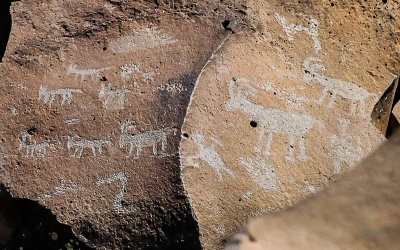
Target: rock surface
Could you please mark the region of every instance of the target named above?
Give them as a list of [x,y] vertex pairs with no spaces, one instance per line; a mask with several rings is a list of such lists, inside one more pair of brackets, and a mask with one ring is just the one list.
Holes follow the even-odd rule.
[[398,73],[399,63],[399,2],[343,1],[339,2],[319,1],[248,1],[246,10],[255,32],[244,30],[229,36],[204,69],[197,80],[182,130],[185,135],[181,142],[182,176],[200,227],[201,242],[205,249],[218,249],[247,220],[291,206],[332,183],[338,175],[353,167],[379,144],[384,138],[370,122],[370,115],[374,105]]
[[397,249],[400,243],[399,235],[400,231],[400,201],[398,193],[400,192],[400,170],[398,166],[398,153],[400,149],[400,133],[397,133],[375,152],[362,162],[362,164],[339,180],[327,190],[304,202],[291,209],[284,211],[273,216],[265,216],[250,223],[242,234],[236,235],[226,249],[244,249],[248,250],[263,249],[390,249]]

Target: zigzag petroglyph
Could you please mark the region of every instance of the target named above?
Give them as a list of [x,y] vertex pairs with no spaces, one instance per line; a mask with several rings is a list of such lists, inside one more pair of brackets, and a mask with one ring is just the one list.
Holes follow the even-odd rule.
[[133,134],[129,133],[129,130],[137,128],[133,121],[126,121],[121,127],[121,134],[119,142],[120,148],[126,147],[125,146],[130,144],[129,155],[130,156],[136,148],[136,159],[140,156],[144,148],[149,147],[153,147],[153,155],[156,156],[158,155],[157,145],[161,142],[161,147],[162,153],[165,153],[168,142],[168,135],[172,134],[176,135],[177,129],[173,128],[166,128],[155,130],[146,131],[138,134]]
[[84,92],[80,89],[63,88],[63,89],[48,90],[47,86],[45,86],[41,85],[39,89],[39,95],[38,100],[42,100],[43,98],[44,103],[49,105],[50,107],[54,101],[55,100],[57,95],[61,96],[62,97],[61,106],[62,104],[63,106],[66,101],[68,104],[71,104],[73,98],[73,94],[76,93],[82,93]]
[[121,181],[122,186],[121,191],[121,192],[116,195],[114,202],[114,208],[117,212],[124,213],[128,213],[136,211],[136,208],[131,204],[127,204],[124,200],[125,193],[127,192],[128,182],[128,178],[124,172],[119,172],[119,173],[112,175],[114,176],[104,178],[97,181],[96,185],[99,186],[105,184],[110,184],[113,182],[117,181]]
[[317,103],[321,105],[326,97],[328,92],[332,93],[331,99],[328,105],[329,108],[333,107],[336,97],[336,95],[342,96],[342,97],[352,101],[350,112],[351,115],[355,115],[356,111],[356,102],[359,102],[360,106],[360,110],[361,116],[366,116],[365,107],[365,100],[370,97],[376,100],[378,99],[378,95],[373,93],[368,92],[367,90],[350,82],[348,82],[338,79],[326,76],[320,73],[321,70],[326,70],[325,66],[321,63],[321,59],[313,57],[310,57],[305,60],[304,65],[304,80],[308,83],[314,82],[318,84],[323,86],[322,94],[320,98]]
[[[246,113],[251,121],[256,121],[260,126],[261,130],[259,137],[258,145],[255,150],[260,153],[262,149],[262,142],[265,135],[268,135],[265,154],[270,156],[270,151],[273,134],[285,134],[289,136],[289,155],[285,156],[288,161],[295,161],[295,153],[294,149],[295,143],[295,139],[297,136],[299,143],[299,154],[296,158],[301,161],[308,161],[310,157],[306,155],[305,137],[306,133],[316,124],[323,126],[322,122],[317,120],[307,113],[295,113],[278,109],[266,107],[249,101],[248,96],[250,95],[255,97],[258,91],[253,87],[249,85],[250,80],[243,78],[239,78],[228,81],[228,83],[230,98],[226,105],[227,109],[231,111],[240,110]],[[247,89],[245,92],[243,88]]]
[[201,133],[194,132],[191,137],[197,146],[198,148],[198,153],[188,158],[189,164],[194,167],[199,168],[199,163],[193,161],[198,159],[202,160],[208,164],[211,168],[217,172],[220,181],[223,181],[223,172],[228,173],[231,177],[235,177],[234,173],[229,169],[226,166],[220,155],[216,149],[216,145],[223,146],[218,140],[214,138],[211,141],[215,143],[207,143],[204,137]]
[[80,158],[82,155],[84,149],[86,148],[91,150],[94,157],[96,157],[96,148],[98,152],[98,153],[102,155],[102,150],[107,144],[111,144],[111,142],[106,140],[100,139],[83,139],[77,135],[71,136],[67,135],[67,146],[68,150],[75,148],[74,154],[70,156],[73,157]]

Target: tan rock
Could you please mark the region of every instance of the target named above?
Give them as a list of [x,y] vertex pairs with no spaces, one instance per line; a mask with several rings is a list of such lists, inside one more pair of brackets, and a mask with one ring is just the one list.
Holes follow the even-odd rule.
[[398,56],[399,40],[395,35],[400,26],[398,9],[399,2],[349,2],[331,3],[327,1],[290,2],[274,1],[249,1],[247,12],[256,32],[242,31],[229,36],[220,46],[202,72],[197,80],[182,130],[186,136],[181,141],[182,177],[199,224],[201,241],[204,249],[219,249],[243,223],[253,218],[289,207],[329,185],[340,174],[353,167],[379,144],[384,138],[370,122],[370,114],[375,103],[394,78],[399,66]]
[[398,153],[400,149],[400,134],[398,133],[365,160],[361,165],[346,175],[328,189],[312,198],[290,209],[281,212],[273,216],[265,216],[250,223],[242,234],[236,235],[234,240],[228,245],[226,249],[244,249],[248,250],[259,249],[397,249],[400,243],[399,235],[400,229],[400,201],[398,193],[400,192],[400,170],[398,166]]

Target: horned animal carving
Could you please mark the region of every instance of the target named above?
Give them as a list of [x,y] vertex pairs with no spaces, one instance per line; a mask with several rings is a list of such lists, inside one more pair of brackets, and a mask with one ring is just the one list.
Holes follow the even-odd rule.
[[285,156],[288,161],[295,161],[295,154],[294,147],[296,137],[298,138],[299,148],[299,155],[296,157],[301,161],[307,161],[309,158],[306,153],[305,140],[305,135],[316,123],[323,127],[323,122],[316,119],[307,113],[295,113],[273,108],[266,107],[252,102],[248,99],[248,95],[255,96],[257,92],[255,88],[249,85],[249,79],[239,78],[228,81],[230,100],[226,103],[226,108],[231,111],[238,110],[245,112],[251,121],[256,121],[259,125],[261,129],[259,136],[258,145],[254,148],[258,152],[262,152],[263,139],[266,134],[267,136],[266,149],[265,154],[270,155],[271,146],[273,134],[284,134],[289,136],[289,155]]
[[138,134],[130,134],[128,130],[136,128],[133,121],[126,121],[121,128],[121,134],[119,142],[120,148],[126,147],[125,146],[130,144],[129,157],[136,148],[136,159],[140,156],[144,148],[149,147],[153,147],[153,155],[156,156],[158,155],[157,144],[161,142],[161,149],[165,154],[166,146],[168,143],[167,139],[168,135],[172,134],[176,135],[177,129],[173,128],[162,128],[164,129],[146,131]]
[[315,82],[323,86],[322,94],[320,98],[317,102],[320,106],[323,102],[328,92],[331,92],[332,94],[330,101],[328,104],[329,108],[333,107],[336,97],[336,95],[342,96],[343,98],[348,99],[352,101],[350,112],[351,115],[355,115],[356,109],[356,102],[360,102],[360,110],[361,116],[366,116],[365,107],[365,99],[371,97],[377,101],[378,97],[375,93],[370,93],[365,89],[350,82],[348,82],[338,79],[326,76],[320,73],[321,70],[326,70],[326,67],[321,63],[321,59],[313,57],[310,57],[305,60],[304,65],[304,80],[308,83]]

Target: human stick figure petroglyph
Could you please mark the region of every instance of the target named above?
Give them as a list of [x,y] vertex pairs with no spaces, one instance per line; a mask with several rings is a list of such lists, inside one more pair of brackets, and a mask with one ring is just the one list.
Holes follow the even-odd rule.
[[40,158],[47,157],[48,151],[49,148],[52,152],[56,151],[54,143],[49,140],[45,140],[45,141],[39,143],[35,141],[32,142],[30,139],[31,137],[32,136],[27,133],[22,133],[19,139],[20,143],[19,150],[26,149],[26,156],[29,157],[38,157]]
[[48,90],[47,86],[45,86],[41,85],[39,89],[39,95],[38,100],[39,100],[43,99],[44,103],[49,105],[50,107],[54,101],[55,100],[57,95],[59,95],[62,97],[61,106],[62,104],[63,106],[66,101],[68,104],[71,104],[73,98],[73,94],[76,93],[82,93],[84,92],[80,89],[76,89],[66,88],[62,89]]
[[109,70],[113,68],[114,67],[108,67],[93,69],[78,69],[76,65],[70,65],[68,69],[67,74],[75,74],[75,78],[77,78],[79,77],[81,81],[85,80],[87,76],[91,76],[90,77],[93,81],[96,77],[99,78],[101,72]]
[[348,127],[350,123],[350,121],[346,119],[339,119],[340,125],[340,130],[339,135],[333,135],[331,142],[331,150],[328,156],[332,157],[334,164],[334,173],[339,173],[342,169],[342,163],[345,163],[351,166],[362,159],[364,156],[364,151],[361,146],[361,141],[360,137],[351,134],[347,132]]
[[102,88],[99,94],[99,98],[103,98],[103,107],[107,109],[123,109],[125,108],[125,104],[126,94],[128,93],[132,93],[132,91],[126,88],[113,88],[112,84],[110,83],[107,85],[102,84]]
[[81,158],[84,149],[86,148],[91,149],[93,156],[96,157],[96,148],[98,152],[98,153],[102,155],[102,150],[106,145],[111,143],[112,142],[106,140],[100,139],[83,139],[77,135],[71,136],[67,135],[67,146],[68,150],[72,149],[74,146],[75,148],[74,154],[70,156],[72,157]]
[[[268,134],[265,155],[271,155],[270,151],[273,134],[285,134],[289,136],[289,155],[285,156],[288,161],[295,161],[295,154],[294,150],[295,138],[297,137],[299,141],[299,155],[296,157],[301,161],[308,161],[310,157],[306,155],[305,136],[308,131],[313,128],[314,124],[324,126],[322,122],[316,119],[307,113],[295,113],[278,109],[266,107],[262,105],[254,103],[248,100],[248,95],[256,96],[257,90],[253,87],[249,85],[250,80],[243,78],[239,78],[228,81],[230,100],[226,103],[226,108],[231,111],[236,110],[240,110],[246,113],[251,121],[256,121],[260,126],[261,130],[259,135],[258,146],[255,148],[257,152],[261,152],[263,139],[266,134]],[[243,87],[247,89],[244,93]]]
[[322,94],[320,98],[317,103],[321,105],[327,95],[329,90],[332,94],[331,99],[328,105],[329,108],[333,107],[334,102],[337,94],[338,95],[353,102],[351,104],[350,114],[355,116],[356,110],[356,102],[360,102],[360,110],[361,116],[365,117],[365,99],[371,97],[376,100],[378,99],[378,95],[374,93],[370,93],[365,89],[350,82],[348,82],[338,79],[330,77],[324,75],[319,72],[321,70],[326,70],[325,66],[321,63],[321,59],[313,57],[310,57],[305,60],[304,65],[304,80],[308,83],[315,82],[323,86]]
[[156,156],[158,155],[157,145],[161,142],[161,149],[164,154],[168,143],[168,135],[172,134],[176,135],[177,129],[175,128],[169,128],[171,127],[156,130],[152,130],[143,132],[138,134],[133,134],[129,133],[129,130],[137,128],[133,121],[126,121],[121,127],[121,134],[119,142],[120,149],[126,146],[130,144],[129,155],[130,156],[136,148],[136,159],[140,156],[144,148],[149,147],[153,147],[153,155]]
[[121,192],[116,195],[114,202],[114,208],[117,212],[124,213],[128,213],[136,211],[136,209],[133,204],[127,204],[124,200],[125,193],[127,192],[128,182],[128,178],[124,172],[119,172],[119,173],[112,175],[114,176],[104,178],[97,181],[96,185],[99,186],[105,184],[110,184],[113,182],[117,181],[121,181],[122,186],[121,191]]
[[312,18],[310,20],[310,25],[311,26],[307,27],[301,25],[297,25],[293,23],[287,25],[286,18],[281,16],[277,13],[275,13],[275,16],[276,20],[280,22],[287,36],[289,41],[293,41],[294,40],[293,35],[297,33],[297,32],[301,32],[303,31],[307,33],[312,39],[314,43],[314,48],[316,53],[318,53],[322,48],[321,49],[321,44],[318,37],[319,35],[319,23],[316,19]]
[[207,143],[203,135],[198,132],[194,132],[191,137],[197,146],[198,148],[198,153],[188,158],[189,163],[194,167],[199,168],[199,163],[193,161],[197,159],[202,160],[208,164],[213,170],[217,172],[220,181],[223,181],[223,170],[227,173],[233,178],[235,177],[234,173],[229,169],[226,166],[224,162],[216,149],[216,145],[223,146],[216,138],[210,138],[213,143]]
[[272,190],[276,190],[279,186],[279,181],[275,172],[274,173],[275,169],[273,165],[261,157],[259,156],[255,158],[250,157],[246,160],[240,156],[241,163],[245,166],[246,170],[251,177],[256,182],[266,191]]

